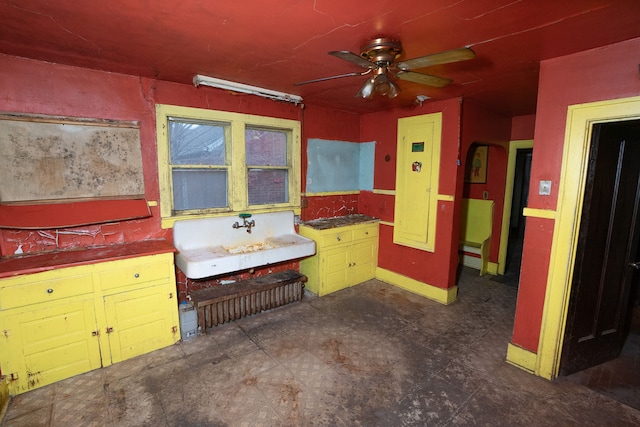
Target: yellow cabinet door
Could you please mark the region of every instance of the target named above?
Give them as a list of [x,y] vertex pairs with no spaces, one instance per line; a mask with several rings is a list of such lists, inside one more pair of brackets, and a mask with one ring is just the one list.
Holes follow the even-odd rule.
[[350,260],[351,285],[358,284],[371,279],[375,277],[375,272],[377,261],[377,241],[371,239],[367,239],[353,245],[350,252],[351,253]]
[[349,247],[347,244],[346,246],[338,246],[334,248],[328,249],[320,255],[320,267],[323,273],[320,278],[321,282],[319,296],[325,295],[350,286]]
[[170,291],[167,286],[155,286],[107,296],[104,297],[104,303],[106,319],[106,327],[104,331],[110,351],[111,363],[115,363],[174,344],[180,339],[179,328],[177,328],[177,301],[175,297],[175,291]]
[[0,328],[4,332],[2,345],[0,351],[0,360],[7,361],[2,365],[3,374],[9,377],[11,394],[16,394],[44,386],[63,379],[101,367],[100,347],[98,339],[93,300],[89,299],[54,305],[44,304],[35,305],[30,309],[2,317]]

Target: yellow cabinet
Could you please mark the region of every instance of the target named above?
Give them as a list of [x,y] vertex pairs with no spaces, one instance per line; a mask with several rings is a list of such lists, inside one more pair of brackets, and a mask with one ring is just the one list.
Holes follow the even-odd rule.
[[14,395],[170,345],[180,339],[173,258],[172,252],[69,267],[0,279],[0,367],[9,380],[10,393]]
[[100,349],[96,334],[96,323],[93,299],[75,299],[67,302],[44,303],[27,306],[22,310],[10,310],[11,314],[3,311],[0,322],[3,333],[2,347],[0,351],[3,373],[8,376],[11,394],[17,394],[101,367]]
[[168,314],[174,312],[177,306],[176,299],[171,297],[171,292],[151,287],[116,294],[104,297],[104,304],[108,328],[107,333],[109,344],[111,363],[116,363],[173,344],[179,332],[174,328],[177,324],[174,316]]
[[374,278],[377,265],[378,245],[378,221],[369,217],[356,216],[353,221],[343,218],[311,221],[300,226],[300,234],[316,241],[317,251],[315,256],[302,260],[300,266],[300,272],[308,277],[306,288],[317,295],[322,296],[365,281]]

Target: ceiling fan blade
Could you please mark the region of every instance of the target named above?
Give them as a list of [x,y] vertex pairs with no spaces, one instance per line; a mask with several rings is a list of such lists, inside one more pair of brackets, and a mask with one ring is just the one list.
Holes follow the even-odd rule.
[[456,49],[433,54],[415,58],[400,62],[396,64],[397,69],[404,71],[423,68],[435,65],[450,63],[474,59],[476,56],[474,51],[466,47],[464,48]]
[[444,87],[450,84],[452,80],[447,78],[409,71],[399,71],[396,75],[396,77],[402,80],[409,81],[425,85],[437,87]]
[[376,64],[369,61],[356,54],[349,51],[330,51],[329,54],[341,59],[351,62],[364,68],[375,68]]
[[362,75],[364,73],[353,72],[352,73],[348,73],[339,75],[337,75],[321,78],[299,82],[294,83],[294,86],[298,86],[313,83],[319,82],[336,79],[345,77],[358,76]]

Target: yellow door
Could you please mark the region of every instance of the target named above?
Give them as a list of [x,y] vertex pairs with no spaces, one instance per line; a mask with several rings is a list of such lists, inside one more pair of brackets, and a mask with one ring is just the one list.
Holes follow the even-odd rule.
[[438,176],[439,170],[441,130],[441,113],[398,119],[398,135],[394,231],[394,243],[400,244],[425,250],[433,251],[435,244],[435,222],[437,211]]
[[29,310],[7,316],[2,326],[4,332],[4,342],[0,351],[0,358],[9,362],[2,366],[3,373],[11,379],[10,386],[12,394],[22,393],[63,379],[101,367],[100,349],[98,339],[93,300],[84,300],[51,306],[38,305]]
[[177,327],[177,320],[174,315],[177,309],[177,302],[172,293],[167,290],[163,292],[158,286],[125,292],[104,297],[107,326],[103,332],[107,334],[111,357],[111,363],[115,363],[176,343],[180,338],[179,331]]

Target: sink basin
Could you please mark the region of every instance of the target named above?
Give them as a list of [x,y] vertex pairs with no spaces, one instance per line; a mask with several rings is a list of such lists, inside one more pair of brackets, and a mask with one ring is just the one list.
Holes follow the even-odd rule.
[[176,255],[176,264],[188,278],[199,279],[305,257],[315,254],[315,242],[296,233],[294,226],[294,215],[292,211],[273,213],[255,214],[248,220],[255,221],[255,226],[251,227],[251,233],[247,233],[247,228],[233,228],[234,223],[243,224],[243,219],[236,216],[232,216],[175,221],[173,230],[174,244],[179,251]]

